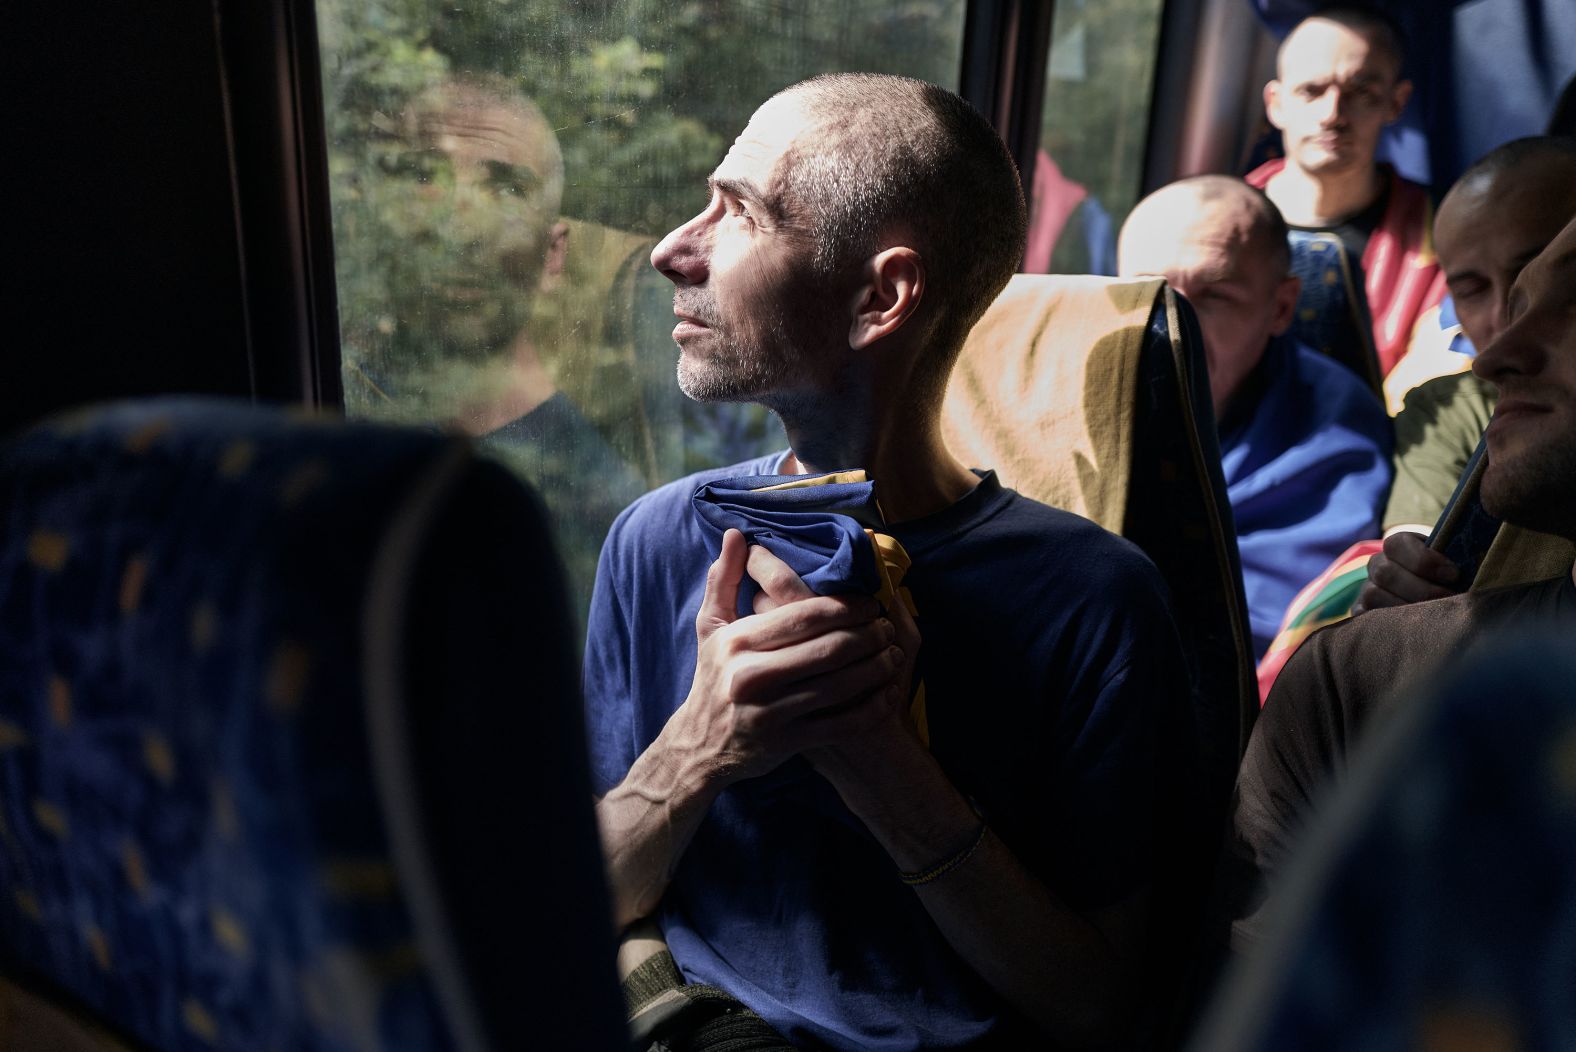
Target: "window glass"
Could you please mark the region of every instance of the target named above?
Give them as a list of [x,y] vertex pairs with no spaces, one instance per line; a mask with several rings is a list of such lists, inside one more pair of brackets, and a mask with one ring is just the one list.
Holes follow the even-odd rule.
[[691,404],[675,386],[671,285],[648,265],[649,252],[663,234],[702,208],[707,176],[757,105],[778,89],[815,73],[856,69],[908,74],[955,88],[960,64],[963,0],[792,0],[788,2],[492,0],[462,5],[424,0],[320,0],[319,8],[346,406],[349,414],[455,428],[473,435],[536,486],[548,506],[583,615],[602,538],[616,513],[641,492],[695,469],[738,461],[785,445],[780,427],[756,407]]
[[1056,0],[1039,150],[1034,166],[1029,239],[1024,268],[1027,272],[1116,274],[1115,237],[1139,193],[1163,0]]

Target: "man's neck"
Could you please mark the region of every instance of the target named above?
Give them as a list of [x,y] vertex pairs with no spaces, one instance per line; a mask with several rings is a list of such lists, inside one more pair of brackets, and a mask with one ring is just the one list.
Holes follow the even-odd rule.
[[1252,417],[1263,399],[1265,390],[1273,370],[1273,356],[1279,352],[1277,337],[1272,337],[1254,367],[1232,392],[1227,395],[1215,409],[1217,429],[1223,433],[1234,430]]
[[526,335],[522,333],[515,340],[506,356],[500,357],[492,367],[478,370],[468,387],[458,398],[450,422],[459,431],[472,437],[480,437],[494,432],[537,408],[557,391]]
[[859,385],[850,385],[834,398],[805,398],[773,407],[783,421],[792,449],[781,470],[795,474],[862,468],[877,485],[877,496],[887,521],[896,523],[920,518],[945,509],[971,491],[980,480],[950,454],[941,438],[938,408],[893,405],[906,400],[850,397]]
[[1268,181],[1264,191],[1281,211],[1287,223],[1301,227],[1333,226],[1350,219],[1372,204],[1384,191],[1384,173],[1374,164],[1348,171],[1317,175],[1306,172],[1289,161],[1285,167]]

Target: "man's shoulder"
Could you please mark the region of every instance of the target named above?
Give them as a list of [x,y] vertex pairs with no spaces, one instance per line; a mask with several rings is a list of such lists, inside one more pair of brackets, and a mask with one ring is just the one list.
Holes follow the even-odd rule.
[[1372,610],[1314,633],[1288,663],[1270,697],[1274,699],[1284,683],[1288,693],[1304,693],[1314,683],[1336,683],[1338,694],[1367,704],[1415,682],[1464,649],[1485,629],[1516,617],[1521,611],[1530,614],[1539,604],[1556,599],[1571,584],[1567,578],[1464,593],[1435,600]]
[[[1069,583],[1077,580],[1090,598],[1111,598],[1117,608],[1144,595],[1165,595],[1165,584],[1155,564],[1137,545],[1084,516],[1045,504],[1009,488],[1001,511],[984,530],[958,542],[978,546],[996,546],[1036,565],[1037,571],[1021,580],[1025,586],[1039,581],[1048,591],[1065,598]],[[1040,571],[1054,566],[1050,573]]]
[[1388,414],[1369,386],[1347,367],[1297,342],[1294,347],[1297,382],[1293,390],[1295,405],[1287,408],[1305,421],[1303,429],[1315,448],[1327,454],[1368,450],[1388,463],[1394,444],[1394,426]]
[[1382,223],[1394,233],[1405,236],[1408,248],[1422,253],[1427,261],[1427,266],[1437,268],[1438,262],[1429,246],[1433,217],[1433,204],[1429,188],[1405,178],[1387,164],[1380,167],[1389,177],[1389,195]]
[[1409,390],[1404,397],[1402,411],[1396,417],[1398,427],[1408,424],[1422,426],[1449,417],[1464,415],[1476,423],[1480,432],[1491,415],[1497,392],[1494,387],[1468,370],[1431,378]]
[[1083,515],[1047,504],[1009,487],[1004,487],[1002,508],[989,524],[993,533],[1005,532],[1033,538],[1046,545],[1075,552],[1081,558],[1088,554],[1110,559],[1115,565],[1133,567],[1148,564],[1148,559],[1136,545]]
[[689,580],[716,556],[693,509],[693,495],[705,483],[734,476],[771,473],[780,462],[780,453],[735,464],[696,472],[665,484],[638,497],[616,517],[603,543],[598,575],[614,587],[626,587],[631,580],[647,582]]
[[609,536],[623,536],[653,530],[672,530],[677,516],[689,519],[692,499],[697,489],[709,482],[732,477],[773,473],[781,462],[784,453],[778,452],[738,463],[699,471],[664,484],[638,497],[619,516]]
[[1247,427],[1235,429],[1221,444],[1227,467],[1227,482],[1234,506],[1254,495],[1275,490],[1295,476],[1303,479],[1302,493],[1319,478],[1329,482],[1352,475],[1373,475],[1377,485],[1388,486],[1390,454],[1393,448],[1393,428],[1389,416],[1367,385],[1346,367],[1288,338],[1282,348],[1281,372],[1271,382]]
[[1303,403],[1326,421],[1343,420],[1366,425],[1365,430],[1388,430],[1389,416],[1369,386],[1349,368],[1300,342],[1293,343],[1299,381],[1307,390]]

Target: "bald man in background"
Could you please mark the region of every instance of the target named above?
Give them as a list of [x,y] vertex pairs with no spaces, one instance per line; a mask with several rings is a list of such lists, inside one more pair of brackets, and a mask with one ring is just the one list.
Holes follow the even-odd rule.
[[1355,540],[1374,535],[1391,478],[1391,424],[1382,406],[1355,373],[1285,336],[1298,297],[1298,280],[1290,275],[1286,224],[1267,196],[1239,180],[1222,176],[1201,176],[1170,184],[1141,201],[1125,222],[1119,242],[1119,272],[1124,276],[1161,275],[1194,306],[1202,329],[1228,496],[1236,526],[1256,659],[1268,647],[1287,605],[1301,587]]

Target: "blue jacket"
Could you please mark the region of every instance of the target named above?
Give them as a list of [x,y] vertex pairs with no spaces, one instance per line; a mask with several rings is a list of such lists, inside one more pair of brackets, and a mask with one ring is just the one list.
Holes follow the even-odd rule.
[[1221,431],[1220,442],[1227,493],[1235,521],[1256,659],[1265,652],[1291,599],[1353,542],[1379,536],[1380,520],[1392,478],[1392,425],[1387,413],[1360,379],[1341,365],[1284,336],[1271,342],[1261,366],[1263,389],[1258,403],[1246,417]]

